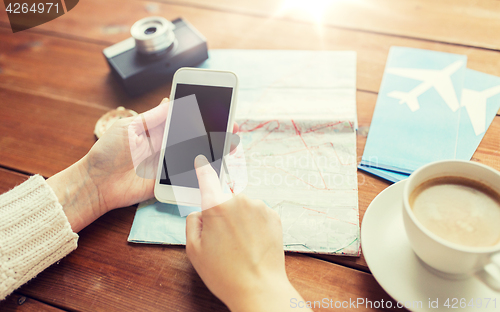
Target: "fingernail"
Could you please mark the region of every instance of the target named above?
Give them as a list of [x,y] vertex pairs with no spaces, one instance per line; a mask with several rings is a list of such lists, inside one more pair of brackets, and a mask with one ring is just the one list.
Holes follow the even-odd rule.
[[204,166],[208,164],[210,164],[205,156],[200,154],[195,159],[195,168],[200,168],[198,167]]
[[169,102],[169,98],[163,98],[160,104],[158,105],[167,104]]

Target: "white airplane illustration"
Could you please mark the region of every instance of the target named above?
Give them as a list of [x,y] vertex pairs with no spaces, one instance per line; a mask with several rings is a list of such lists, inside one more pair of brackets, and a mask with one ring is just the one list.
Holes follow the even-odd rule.
[[387,68],[387,72],[395,75],[405,77],[422,81],[423,82],[409,92],[393,91],[386,94],[390,97],[398,99],[400,104],[406,103],[412,112],[413,112],[419,109],[418,97],[432,87],[434,87],[452,111],[454,112],[460,107],[450,76],[463,66],[463,61],[457,61],[441,70],[420,69],[408,68]]
[[486,129],[486,107],[487,99],[491,97],[500,93],[500,85],[481,91],[476,91],[464,88],[462,92],[461,106],[466,108],[468,114],[474,130],[476,136],[483,133]]

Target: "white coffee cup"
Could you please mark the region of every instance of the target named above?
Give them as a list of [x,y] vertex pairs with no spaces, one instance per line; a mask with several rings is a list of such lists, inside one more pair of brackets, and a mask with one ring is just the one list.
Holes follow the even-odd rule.
[[431,163],[420,168],[410,175],[404,187],[403,198],[403,218],[407,235],[413,250],[427,268],[437,275],[448,278],[457,279],[469,277],[475,274],[493,288],[500,288],[500,244],[486,247],[470,247],[450,242],[438,236],[423,226],[414,214],[410,206],[409,198],[413,191],[424,182],[434,178],[451,176],[471,179],[484,183],[500,194],[500,172],[479,163],[464,161],[450,160]]

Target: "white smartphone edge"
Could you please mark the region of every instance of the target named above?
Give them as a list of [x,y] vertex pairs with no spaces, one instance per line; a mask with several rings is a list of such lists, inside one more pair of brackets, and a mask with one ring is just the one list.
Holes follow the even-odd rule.
[[[172,103],[175,93],[177,84],[180,83],[199,85],[227,87],[232,87],[233,89],[230,106],[229,115],[226,133],[232,133],[233,129],[236,106],[238,87],[238,79],[235,73],[228,71],[184,67],[177,70],[174,75],[169,99]],[[167,142],[169,128],[173,109],[173,105],[170,105],[165,127],[157,173],[154,188],[154,196],[159,202],[188,206],[201,206],[201,196],[199,188],[193,188],[180,186],[159,184],[162,171],[164,154]],[[229,154],[230,144],[230,136],[226,136],[223,151],[223,157]],[[221,160],[219,182],[222,186],[222,181],[225,181],[225,171]],[[193,161],[193,170],[194,168],[194,159]]]

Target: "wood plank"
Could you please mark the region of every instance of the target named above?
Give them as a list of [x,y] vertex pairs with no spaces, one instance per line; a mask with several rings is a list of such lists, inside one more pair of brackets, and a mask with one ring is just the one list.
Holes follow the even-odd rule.
[[33,174],[38,173],[46,177],[51,176],[69,166],[86,154],[95,141],[93,132],[96,121],[106,111],[99,108],[76,105],[62,101],[4,89],[0,89],[1,106],[0,123],[0,165]]
[[[97,38],[104,41],[116,42],[129,36],[126,25],[131,25],[137,18],[147,15],[145,7],[149,5],[157,6],[153,14],[163,15],[169,18],[182,16],[193,23],[207,38],[210,48],[342,50],[353,50],[358,52],[358,64],[357,87],[362,90],[378,92],[388,52],[391,46],[405,46],[467,55],[469,68],[500,76],[499,52],[376,34],[317,26],[289,21],[242,15],[190,7],[124,0],[113,0],[107,1],[89,0],[79,4],[76,8],[87,8],[84,13],[93,9],[95,13],[88,21],[80,14],[70,14],[46,24],[54,28],[50,33],[65,36],[72,36],[76,34],[83,38]],[[99,106],[114,107],[120,104],[134,107],[136,103],[160,98],[167,93],[168,86],[135,100],[130,100],[112,78],[101,51],[107,45],[81,42],[37,34],[38,28],[14,34],[5,28],[0,30],[0,52],[2,56],[1,63],[0,86],[7,88],[24,90],[46,96],[62,98],[68,101],[81,102]],[[104,31],[102,27],[109,27],[118,25],[118,34]],[[40,73],[48,73],[47,77],[40,79]],[[103,14],[110,10],[116,14]],[[80,74],[82,70],[86,73],[84,78]]]
[[11,170],[0,168],[0,194],[4,193],[10,190],[14,187],[20,184],[29,178],[25,175],[20,173],[15,172]]
[[16,292],[12,294],[2,301],[0,301],[0,311],[9,312],[13,311],[26,312],[56,312],[65,311],[52,306],[51,306],[32,298],[30,298]]
[[488,129],[479,146],[472,158],[472,160],[485,164],[500,171],[500,116],[497,115]]
[[[224,0],[205,1],[201,0],[158,0],[164,3],[214,10],[241,15],[262,17],[266,19],[283,19],[340,28],[430,40],[499,50],[500,46],[499,40],[492,40],[500,30],[500,5],[499,1],[451,0],[442,1],[424,0],[411,0],[407,1],[391,0],[368,0],[362,1],[340,0],[335,1],[331,0],[300,1],[292,0],[242,0],[238,1]],[[89,25],[96,25],[91,28],[92,38],[106,40],[106,35],[128,32],[130,25],[129,19],[132,15],[136,19],[148,14],[155,14],[162,11],[155,2],[143,2],[140,10],[128,10],[127,14],[107,14],[115,22],[102,26],[101,16],[106,12],[116,10],[116,2],[104,2],[100,5],[94,1],[85,1],[78,4],[70,13],[51,22],[37,27],[41,30],[57,31],[60,26],[72,26],[72,20],[85,19]],[[0,21],[7,25],[8,21],[6,11],[0,11]],[[88,28],[72,33],[78,37],[82,31],[91,30]]]
[[[43,35],[24,33],[11,34],[7,29],[0,29],[1,42],[0,49],[0,88],[6,88],[40,96],[52,100],[61,100],[83,106],[100,108],[104,110],[122,105],[131,108],[137,108],[132,103],[152,102],[159,95],[151,94],[133,99],[128,97],[109,72],[106,62],[102,54],[103,46]],[[7,105],[6,98],[0,105]],[[170,93],[164,90],[163,94]],[[160,103],[161,98],[156,102]]]
[[[66,168],[84,156],[90,149],[96,140],[93,133],[96,121],[108,110],[98,107],[90,107],[69,102],[2,88],[0,87],[1,108],[0,124],[0,166],[33,174],[38,173],[44,176],[49,177]],[[159,101],[138,103],[138,112],[142,112],[157,105]]]
[[[225,306],[208,291],[187,258],[184,247],[135,244],[129,244],[126,240],[135,212],[135,207],[128,207],[110,212],[79,233],[80,237],[78,249],[40,274],[18,290],[21,294],[72,310],[89,311],[104,310],[108,311],[127,310],[226,311]],[[392,300],[377,283],[372,275],[302,255],[293,253],[286,255],[286,267],[290,281],[309,302],[329,298],[341,301],[363,297],[373,301]],[[12,188],[27,177],[0,168],[0,193]]]
[[208,1],[198,0],[158,0],[165,3],[188,5],[228,12],[273,18],[278,18],[349,29],[423,39],[499,50],[500,44],[497,40],[492,40],[500,31],[500,3],[496,1],[452,0],[441,1],[425,0],[412,0],[408,1],[392,0],[369,0],[361,1],[343,0],[307,1],[285,0],[245,0],[241,1],[223,0]]

